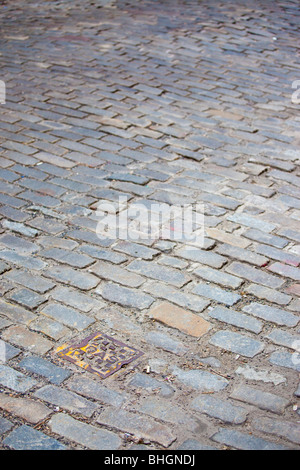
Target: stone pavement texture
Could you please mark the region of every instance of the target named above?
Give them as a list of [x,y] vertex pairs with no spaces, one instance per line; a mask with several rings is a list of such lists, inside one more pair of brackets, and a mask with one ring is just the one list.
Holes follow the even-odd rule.
[[[0,105],[0,271],[1,275],[0,324],[1,343],[0,380],[0,449],[300,449],[299,387],[300,237],[300,175],[299,54],[299,2],[290,0],[211,1],[185,0],[1,1],[1,80],[6,86],[6,103]],[[100,200],[116,204],[121,195],[134,202],[204,203],[205,213],[205,240],[202,249],[188,250],[184,240],[100,240],[95,233],[98,219],[95,209]],[[58,356],[57,347],[80,341],[98,330],[145,353],[104,380]]]

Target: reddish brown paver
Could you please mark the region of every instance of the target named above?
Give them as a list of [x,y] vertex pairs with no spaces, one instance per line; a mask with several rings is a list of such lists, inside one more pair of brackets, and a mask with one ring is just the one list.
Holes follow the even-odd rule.
[[173,304],[167,302],[163,302],[149,311],[149,316],[154,319],[158,321],[163,323],[168,326],[179,330],[189,335],[196,337],[200,337],[207,333],[211,327],[211,324],[204,319],[193,313],[176,306]]

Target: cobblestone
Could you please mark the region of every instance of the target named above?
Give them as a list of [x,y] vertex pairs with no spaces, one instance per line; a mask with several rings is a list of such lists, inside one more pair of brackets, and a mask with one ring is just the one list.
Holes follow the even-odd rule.
[[207,333],[211,326],[207,321],[193,313],[185,310],[179,307],[173,305],[167,302],[163,302],[149,311],[149,317],[170,327],[175,328],[187,334],[192,336],[199,337]]
[[[0,14],[2,36],[0,85],[5,83],[6,99],[0,105],[0,384],[1,388],[0,449],[190,450],[203,449],[299,449],[299,399],[300,227],[299,121],[297,43],[299,12],[292,0],[268,2],[225,2],[130,0],[54,0],[50,2],[5,2]],[[150,226],[154,207],[162,225],[171,204],[203,213],[204,221],[191,220],[194,233],[204,235],[203,243],[195,242],[170,230],[149,237],[134,239],[121,233],[105,238],[97,236],[99,217],[97,207],[106,202],[112,220],[129,213],[136,203],[145,205]],[[83,341],[98,331],[143,353],[104,379],[58,356],[57,348]],[[100,368],[103,350],[95,357],[91,348],[84,352],[88,361]],[[131,213],[130,223],[140,215]]]
[[209,342],[214,345],[234,353],[240,354],[247,357],[253,357],[263,351],[264,347],[263,343],[246,336],[242,335],[238,333],[224,330],[225,331],[219,331],[212,336]]
[[234,390],[233,391],[230,396],[231,398],[257,406],[260,408],[279,414],[282,414],[289,403],[289,401],[283,398],[270,393],[266,392],[250,387],[246,385],[242,385]]
[[242,407],[231,404],[229,401],[222,400],[211,396],[200,395],[192,401],[191,406],[196,412],[203,413],[207,414],[207,415],[221,420],[226,423],[239,424],[244,423],[248,415],[247,410]]
[[47,385],[34,393],[35,397],[57,406],[61,407],[71,412],[71,413],[78,412],[84,416],[89,417],[94,413],[98,406],[91,401],[90,401],[73,392],[62,389],[55,385]]
[[288,447],[282,445],[278,445],[268,441],[264,439],[259,438],[252,435],[243,433],[239,431],[226,429],[222,429],[212,437],[215,441],[234,448],[241,450],[288,450]]
[[115,450],[119,448],[122,442],[120,438],[113,433],[82,422],[62,413],[59,413],[52,417],[49,423],[52,432],[53,432],[92,450]]
[[47,378],[51,383],[58,385],[60,384],[67,378],[71,375],[71,372],[59,367],[52,363],[40,357],[34,356],[30,356],[25,358],[19,363],[19,367],[20,367],[26,370],[42,376]]
[[15,429],[4,439],[3,443],[10,448],[14,450],[41,450],[45,451],[50,450],[65,450],[68,448],[53,438],[48,436],[42,432],[35,429],[27,425],[23,425]]
[[0,408],[1,408],[9,413],[14,414],[18,416],[32,424],[36,424],[44,420],[51,414],[51,410],[43,404],[34,401],[30,399],[10,397],[10,396],[1,393],[0,398]]
[[279,288],[283,285],[284,281],[276,277],[248,265],[236,262],[233,262],[230,266],[225,269],[231,274],[237,275],[250,281],[272,288]]
[[3,332],[2,336],[6,341],[11,342],[17,346],[22,347],[34,353],[39,354],[44,354],[52,348],[52,342],[45,338],[41,335],[37,333],[31,331],[22,325],[16,326],[11,326]]
[[95,321],[87,316],[83,314],[78,312],[74,309],[63,305],[52,303],[48,303],[41,311],[42,314],[48,316],[56,321],[63,323],[65,326],[75,328],[80,331],[84,329],[90,325]]
[[262,323],[254,319],[247,315],[245,315],[234,310],[221,307],[217,307],[209,312],[209,316],[215,319],[225,323],[233,325],[237,327],[242,328],[257,334],[261,332],[263,326]]
[[244,307],[243,310],[244,311],[258,317],[263,319],[280,325],[292,326],[296,326],[299,321],[299,318],[292,314],[284,310],[267,306],[269,305],[262,305],[255,302]]
[[29,390],[34,387],[37,383],[37,381],[31,378],[26,376],[10,367],[6,366],[0,364],[0,381],[1,385],[7,387],[12,390],[18,392],[25,392]]

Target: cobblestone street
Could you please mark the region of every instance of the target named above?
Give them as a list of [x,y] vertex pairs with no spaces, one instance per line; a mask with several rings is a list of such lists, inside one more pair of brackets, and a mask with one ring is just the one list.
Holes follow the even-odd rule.
[[[19,0],[1,2],[0,146],[0,450],[212,450],[300,450],[300,325],[300,121],[299,2],[290,0],[209,1],[193,0]],[[200,242],[176,235],[176,225],[167,224],[173,235],[135,238],[99,236],[100,205],[104,203],[111,222],[115,214],[128,214],[138,203],[146,208],[193,207],[201,205],[204,216],[204,239]],[[194,220],[193,233],[201,233],[201,224]]]

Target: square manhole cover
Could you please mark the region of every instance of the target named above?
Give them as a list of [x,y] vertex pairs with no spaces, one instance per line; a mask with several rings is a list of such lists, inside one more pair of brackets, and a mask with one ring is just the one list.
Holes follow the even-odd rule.
[[131,362],[141,356],[143,353],[130,346],[123,343],[100,332],[97,332],[82,340],[81,343],[69,345],[71,346],[64,345],[57,349],[57,353],[60,358],[67,360],[86,370],[103,378],[107,377],[119,370],[122,366]]

